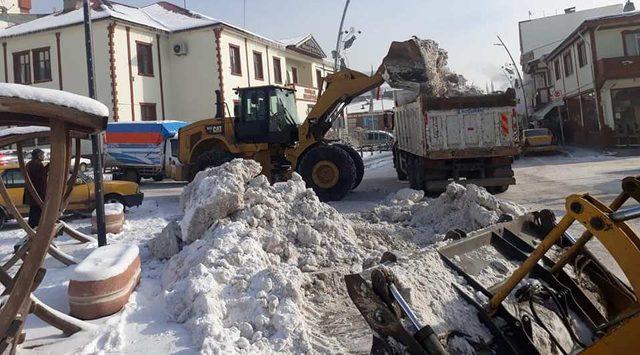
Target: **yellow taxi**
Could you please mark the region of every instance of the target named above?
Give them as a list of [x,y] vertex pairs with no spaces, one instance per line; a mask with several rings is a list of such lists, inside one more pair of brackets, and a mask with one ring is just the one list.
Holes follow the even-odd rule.
[[523,143],[522,152],[526,154],[527,153],[542,152],[556,152],[558,147],[555,143],[555,138],[551,130],[547,128],[537,128],[533,129],[527,129],[523,130]]
[[[127,207],[140,206],[145,195],[141,193],[137,183],[126,181],[103,181],[103,189],[105,197],[105,203],[111,203],[118,202]],[[69,204],[66,211],[69,212],[76,212],[89,211],[95,209],[95,193],[93,179],[80,171],[72,192]],[[0,175],[8,191],[10,197],[18,209],[21,214],[26,215],[29,210],[29,206],[25,205],[23,201],[23,197],[25,188],[25,181],[21,172],[17,164],[7,164],[0,167]],[[6,221],[12,218],[6,207],[6,201],[0,196],[0,229]]]

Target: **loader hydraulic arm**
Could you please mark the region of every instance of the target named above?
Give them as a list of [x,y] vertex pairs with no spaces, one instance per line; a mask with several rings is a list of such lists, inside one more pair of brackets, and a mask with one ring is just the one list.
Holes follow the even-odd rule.
[[321,94],[312,110],[301,128],[301,137],[311,135],[317,140],[321,140],[331,127],[336,115],[336,113],[340,111],[356,97],[383,84],[384,80],[381,69],[372,76],[368,76],[362,73],[348,69],[344,69],[328,76],[323,80],[327,83],[325,91]]

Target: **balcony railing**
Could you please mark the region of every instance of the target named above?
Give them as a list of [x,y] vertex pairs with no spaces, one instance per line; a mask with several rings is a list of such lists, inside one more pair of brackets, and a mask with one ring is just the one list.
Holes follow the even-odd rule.
[[598,80],[598,87],[601,87],[606,80],[640,77],[640,56],[627,56],[625,57],[607,58],[598,60],[597,65],[599,75]]

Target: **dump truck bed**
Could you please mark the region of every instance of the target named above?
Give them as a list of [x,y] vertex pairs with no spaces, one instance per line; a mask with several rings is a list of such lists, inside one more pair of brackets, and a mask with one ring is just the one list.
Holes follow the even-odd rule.
[[503,94],[447,98],[439,98],[418,96],[415,101],[396,106],[396,136],[399,149],[424,158],[439,159],[511,156],[517,154],[517,124],[515,114],[515,94],[511,89]]

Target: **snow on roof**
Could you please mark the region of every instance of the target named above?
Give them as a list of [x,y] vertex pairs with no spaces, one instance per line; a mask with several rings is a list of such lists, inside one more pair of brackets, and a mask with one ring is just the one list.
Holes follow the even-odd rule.
[[[370,113],[370,101],[360,101],[362,102],[353,103],[347,106],[345,110],[347,114],[355,114]],[[394,100],[388,99],[384,99],[380,100],[373,100],[373,112],[382,112],[386,110],[391,110],[395,107]]]
[[313,36],[310,34],[305,34],[300,36],[292,37],[293,38],[280,39],[279,42],[280,42],[286,46],[290,46],[291,45],[295,46],[301,44]]
[[18,135],[32,133],[43,132],[51,130],[49,127],[39,126],[17,126],[19,127],[3,128],[0,132],[0,137],[3,137],[13,135]]
[[0,83],[0,97],[9,97],[18,98],[52,104],[72,108],[90,114],[103,117],[109,116],[109,110],[105,105],[100,102],[87,97],[63,91],[17,84],[5,83]]
[[[276,46],[285,47],[291,44],[271,39],[239,27],[175,5],[164,1],[159,2],[139,8],[106,0],[102,0],[100,4],[93,4],[91,15],[93,20],[113,18],[156,29],[160,31],[171,32],[186,30],[221,24],[271,43]],[[83,23],[83,10],[79,9],[64,13],[58,12],[21,24],[16,25],[0,31],[0,38],[20,35]],[[295,37],[299,40],[306,40],[313,36],[309,34],[301,37]]]

